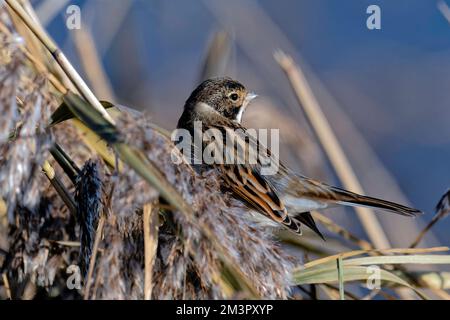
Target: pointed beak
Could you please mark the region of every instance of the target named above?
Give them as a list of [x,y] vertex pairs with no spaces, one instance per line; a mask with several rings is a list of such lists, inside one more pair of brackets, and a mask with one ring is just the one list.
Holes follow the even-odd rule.
[[246,107],[252,100],[258,96],[257,94],[250,92],[249,94],[248,92],[244,100],[243,106]]
[[252,100],[258,96],[258,95],[252,92],[251,92],[247,94],[245,100],[248,102],[252,101]]

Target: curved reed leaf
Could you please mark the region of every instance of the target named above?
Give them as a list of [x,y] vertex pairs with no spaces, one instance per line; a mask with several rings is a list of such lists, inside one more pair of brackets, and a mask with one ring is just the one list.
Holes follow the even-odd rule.
[[[294,281],[297,285],[312,284],[335,283],[339,283],[339,276],[337,266],[326,268],[314,268],[314,270],[297,270],[294,274]],[[344,264],[342,277],[343,281],[362,281],[370,279],[373,275],[366,267],[358,266],[345,266]],[[409,283],[398,276],[384,269],[380,269],[380,281],[392,282],[409,288],[415,291],[422,299],[429,299],[421,291],[409,284]]]

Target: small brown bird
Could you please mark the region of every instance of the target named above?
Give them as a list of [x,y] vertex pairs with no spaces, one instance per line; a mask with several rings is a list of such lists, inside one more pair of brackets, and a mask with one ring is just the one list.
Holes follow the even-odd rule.
[[[264,174],[263,164],[258,157],[256,163],[245,162],[227,163],[215,163],[208,166],[219,171],[226,189],[230,190],[240,200],[270,220],[301,235],[301,224],[303,223],[323,238],[310,213],[311,210],[328,208],[336,205],[357,206],[365,206],[388,211],[407,216],[416,216],[421,211],[391,202],[361,195],[308,178],[294,172],[282,164],[270,151],[267,147],[254,138],[235,134],[234,137],[239,140],[236,146],[243,145],[249,148],[256,148],[268,157],[269,161],[276,162],[278,170],[275,174]],[[249,93],[242,84],[229,78],[217,78],[203,81],[192,93],[186,102],[177,127],[181,129],[185,129],[194,135],[194,125],[196,121],[201,121],[203,134],[207,129],[215,129],[222,133],[224,137],[234,131],[246,132],[247,129],[240,124],[243,113],[250,102],[256,95]],[[237,153],[235,146],[231,152]],[[204,140],[203,147],[207,144]]]

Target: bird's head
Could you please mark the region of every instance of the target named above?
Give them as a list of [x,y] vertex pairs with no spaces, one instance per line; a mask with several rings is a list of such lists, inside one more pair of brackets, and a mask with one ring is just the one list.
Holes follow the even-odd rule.
[[189,108],[198,113],[217,113],[229,119],[240,123],[242,118],[243,113],[250,101],[256,97],[256,95],[248,92],[246,88],[239,82],[230,78],[215,78],[206,80],[199,85],[192,93],[186,102],[185,108]]

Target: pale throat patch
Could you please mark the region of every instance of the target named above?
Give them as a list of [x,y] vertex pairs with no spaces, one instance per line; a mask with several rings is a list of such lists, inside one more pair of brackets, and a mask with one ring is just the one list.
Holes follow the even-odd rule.
[[207,112],[213,112],[219,114],[215,109],[208,104],[203,102],[197,102],[194,107],[195,111],[200,113]]
[[[214,112],[212,113],[220,114],[220,113],[208,104],[203,102],[198,102],[195,106],[194,108],[196,112],[201,113],[209,113]],[[244,101],[244,103],[242,107],[240,109],[236,117],[235,122],[236,120],[239,124],[241,122],[242,116],[246,106],[247,105],[249,101]]]
[[[257,97],[257,95],[253,93],[248,93],[244,100],[242,105],[237,115],[235,120],[239,123],[241,123],[243,114],[245,110],[248,105],[253,99]],[[194,108],[196,112],[202,113],[207,112],[213,112],[219,114],[221,114],[220,113],[208,104],[203,102],[198,102],[195,106]]]
[[240,109],[236,117],[236,121],[239,123],[241,123],[243,113],[246,107],[244,104]]
[[248,105],[253,99],[257,97],[258,96],[254,93],[248,93],[245,98],[241,107],[236,117],[236,121],[239,123],[241,123],[243,114],[245,110]]

